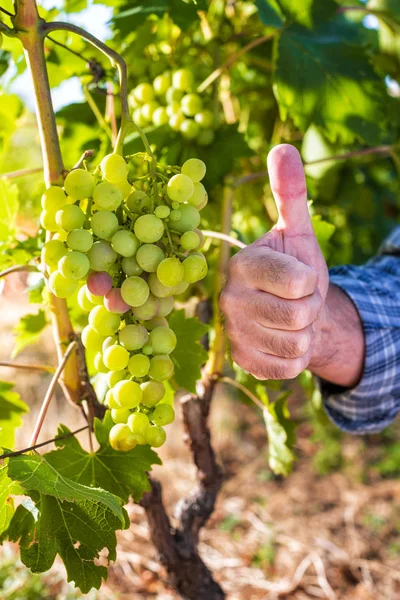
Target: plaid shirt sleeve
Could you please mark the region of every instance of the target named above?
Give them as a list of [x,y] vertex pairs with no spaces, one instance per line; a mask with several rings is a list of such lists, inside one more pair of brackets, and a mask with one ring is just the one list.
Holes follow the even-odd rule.
[[391,423],[400,411],[400,227],[397,227],[382,246],[378,255],[363,266],[342,266],[331,269],[330,280],[342,289],[353,301],[359,312],[365,333],[366,352],[363,377],[354,389],[346,389],[321,381],[320,385],[326,411],[333,422],[344,431],[355,434],[377,433]]

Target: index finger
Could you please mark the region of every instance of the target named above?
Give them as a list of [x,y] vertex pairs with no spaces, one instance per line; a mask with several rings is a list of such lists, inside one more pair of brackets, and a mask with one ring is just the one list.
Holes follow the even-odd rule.
[[251,246],[237,253],[230,262],[229,273],[235,277],[238,281],[242,281],[254,288],[285,299],[298,299],[314,294],[318,284],[318,274],[316,270],[301,262],[294,257],[282,253],[265,246]]

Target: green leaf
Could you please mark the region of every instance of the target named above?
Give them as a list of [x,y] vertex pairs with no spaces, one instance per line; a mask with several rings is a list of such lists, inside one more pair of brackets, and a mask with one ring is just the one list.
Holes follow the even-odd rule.
[[[162,464],[155,452],[148,446],[136,446],[133,450],[122,453],[111,448],[108,441],[109,431],[114,424],[108,410],[103,421],[95,420],[95,435],[100,447],[95,453],[87,453],[81,446],[75,436],[55,442],[58,450],[45,454],[46,459],[61,475],[81,484],[93,487],[102,488],[118,496],[126,503],[131,495],[137,503],[140,500],[144,492],[150,490],[148,474],[154,464]],[[69,429],[61,424],[57,435],[64,435],[69,433]]]
[[202,10],[206,11],[208,7],[206,0],[199,0],[195,1],[191,0],[169,0],[169,13],[174,22],[185,32],[192,24],[194,22],[198,20],[198,11]]
[[323,0],[323,3],[319,0],[296,0],[277,0],[283,13],[289,21],[298,23],[299,24],[310,29],[317,24],[330,19],[338,8],[336,3],[332,0]]
[[126,36],[141,25],[150,15],[156,15],[161,18],[168,10],[169,5],[168,0],[150,0],[149,2],[145,2],[138,0],[133,0],[123,5],[114,16],[112,22],[114,29],[118,31],[121,36]]
[[39,273],[37,278],[36,276],[35,279],[26,289],[28,296],[29,302],[35,304],[41,304],[43,301],[43,291],[45,288],[45,281],[44,277]]
[[256,5],[258,9],[259,15],[261,20],[265,25],[277,28],[281,27],[283,23],[283,18],[279,7],[275,0],[256,0]]
[[14,505],[12,497],[10,496],[22,494],[23,492],[19,485],[8,477],[7,472],[7,465],[0,466],[0,539],[4,531],[5,532],[8,528],[14,513]]
[[16,221],[19,208],[18,191],[18,187],[8,179],[0,179],[0,239],[2,242],[14,236],[16,231]]
[[21,350],[27,346],[36,342],[39,338],[44,329],[48,323],[44,309],[40,309],[37,314],[29,314],[21,318],[18,324],[14,328],[14,333],[16,336],[15,343],[15,347],[12,354],[13,357],[17,356]]
[[383,81],[378,78],[370,64],[368,54],[360,38],[360,27],[345,22],[343,18],[339,17],[311,31],[294,24],[285,30],[275,44],[275,81],[274,90],[279,106],[282,120],[292,119],[297,127],[304,131],[313,123],[318,126],[325,136],[332,142],[339,140],[346,144],[351,144],[357,139],[372,144],[379,143],[385,123],[385,94]]
[[[88,593],[93,586],[98,589],[107,575],[107,568],[96,563],[100,558],[100,552],[104,549],[108,550],[107,562],[116,559],[116,530],[129,526],[129,521],[123,508],[121,499],[105,490],[85,486],[64,477],[42,457],[35,455],[20,455],[9,460],[9,477],[20,483],[26,495],[31,496],[38,511],[36,515],[30,510],[31,517],[25,519],[24,528],[16,533],[14,518],[11,523],[9,536],[16,535],[10,539],[20,542],[22,562],[34,572],[44,572],[51,567],[57,554],[63,559],[67,572],[68,581],[74,581],[83,593]],[[21,535],[18,541],[17,533]]]
[[329,241],[333,235],[335,231],[335,225],[323,220],[322,219],[321,215],[313,215],[311,219],[313,228],[318,241],[318,243],[325,257],[329,254],[330,248]]
[[20,395],[16,392],[12,391],[14,387],[12,383],[0,381],[0,447],[13,449],[15,444],[15,430],[21,426],[23,421],[22,416],[29,411],[27,404],[20,399]]
[[179,386],[184,388],[190,392],[196,393],[196,382],[201,376],[201,367],[207,359],[208,353],[200,343],[201,338],[208,330],[208,326],[199,321],[197,318],[186,318],[184,309],[173,313],[169,320],[169,325],[175,333],[177,337],[177,345],[174,351],[171,355],[175,368],[175,379]]
[[295,441],[295,423],[290,420],[290,416],[287,404],[288,392],[280,396],[277,401],[268,405],[264,410],[264,418],[267,430],[269,445],[269,464],[274,473],[286,476],[291,472],[295,458],[292,448]]

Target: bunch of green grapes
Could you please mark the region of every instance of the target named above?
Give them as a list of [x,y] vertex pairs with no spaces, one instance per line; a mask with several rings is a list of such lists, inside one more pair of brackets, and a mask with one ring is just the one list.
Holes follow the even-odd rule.
[[179,132],[187,140],[195,142],[200,146],[208,146],[214,141],[217,124],[214,112],[211,107],[211,98],[205,100],[195,91],[199,82],[196,82],[192,71],[183,68],[173,72],[166,71],[156,77],[152,83],[140,83],[131,93],[129,98],[133,113],[133,119],[137,125],[141,127],[169,125],[172,130]]
[[134,187],[129,176],[129,162],[117,153],[106,156],[93,174],[82,168],[73,169],[65,179],[64,188],[52,186],[47,189],[42,198],[41,225],[53,234],[43,247],[42,260],[47,268],[49,290],[58,297],[65,298],[77,293],[79,306],[88,314],[88,323],[82,332],[82,342],[87,350],[95,353],[94,363],[96,371],[106,374],[108,386],[105,402],[115,423],[110,432],[110,443],[114,449],[126,451],[138,444],[162,445],[167,437],[163,428],[174,420],[174,409],[164,401],[165,383],[173,376],[174,366],[170,356],[176,345],[176,337],[167,320],[174,307],[174,296],[184,292],[190,284],[201,280],[207,273],[207,262],[200,250],[204,237],[199,229],[201,209],[207,204],[207,193],[201,181],[205,175],[206,165],[199,159],[188,159],[181,169],[157,165],[156,172],[140,178],[140,186]]

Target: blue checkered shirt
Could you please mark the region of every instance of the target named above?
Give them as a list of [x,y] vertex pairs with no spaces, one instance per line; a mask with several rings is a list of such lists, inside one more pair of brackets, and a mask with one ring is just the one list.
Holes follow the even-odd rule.
[[400,411],[400,227],[397,227],[383,244],[378,255],[362,266],[347,265],[333,268],[330,272],[330,280],[345,291],[357,307],[363,324],[366,344],[365,364],[362,379],[356,387],[349,390],[321,382],[321,387],[325,408],[331,419],[343,430],[350,433],[359,434],[378,432],[391,423]]

